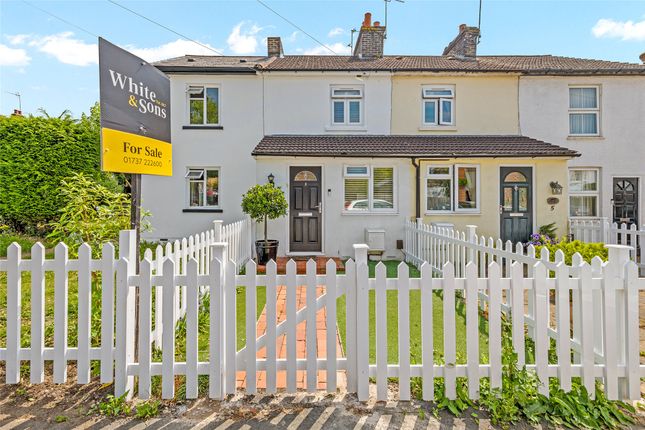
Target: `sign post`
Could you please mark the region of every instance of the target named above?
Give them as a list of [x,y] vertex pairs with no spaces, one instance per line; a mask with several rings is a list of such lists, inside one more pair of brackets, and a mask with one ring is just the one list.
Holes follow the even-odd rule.
[[[131,228],[136,231],[136,266],[138,274],[140,251],[141,174],[172,176],[172,157],[170,123],[170,85],[168,77],[149,63],[99,37],[99,60],[101,131],[101,168],[105,171],[125,173],[130,174],[131,204]],[[138,313],[138,290],[136,296],[136,313]],[[135,352],[139,343],[135,339]],[[139,336],[137,327],[134,336]],[[138,327],[138,316],[134,323]]]

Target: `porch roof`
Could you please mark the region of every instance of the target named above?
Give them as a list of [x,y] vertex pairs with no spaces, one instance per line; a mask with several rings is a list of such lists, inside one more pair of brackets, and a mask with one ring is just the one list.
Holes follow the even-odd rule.
[[299,156],[322,157],[393,157],[404,158],[445,157],[449,158],[522,157],[579,157],[580,153],[570,149],[521,135],[464,135],[456,136],[434,135],[270,135],[264,137],[251,153],[255,156]]

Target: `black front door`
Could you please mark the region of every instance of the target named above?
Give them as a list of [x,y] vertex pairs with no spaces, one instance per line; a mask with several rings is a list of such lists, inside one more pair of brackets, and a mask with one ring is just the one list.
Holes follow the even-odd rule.
[[290,252],[322,252],[322,242],[321,238],[322,226],[321,167],[290,167],[290,248]]
[[531,235],[533,227],[532,220],[532,167],[500,167],[500,203],[501,237],[503,241],[511,240],[514,243],[527,241]]
[[625,223],[629,226],[634,223],[638,223],[638,178],[613,178],[613,222],[620,224]]

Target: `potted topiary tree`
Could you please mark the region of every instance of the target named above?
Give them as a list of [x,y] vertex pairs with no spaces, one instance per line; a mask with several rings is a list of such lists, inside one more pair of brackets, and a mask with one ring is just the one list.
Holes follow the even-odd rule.
[[279,240],[269,240],[267,231],[268,219],[275,219],[287,215],[288,204],[283,191],[272,183],[268,183],[263,185],[256,185],[251,188],[243,195],[242,202],[242,209],[247,214],[257,223],[264,222],[264,240],[257,240],[255,244],[258,260],[258,264],[265,264],[272,259],[276,259]]

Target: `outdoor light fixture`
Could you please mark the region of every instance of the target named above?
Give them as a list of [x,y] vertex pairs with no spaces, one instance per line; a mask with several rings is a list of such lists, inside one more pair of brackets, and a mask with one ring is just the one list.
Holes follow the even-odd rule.
[[268,176],[268,181],[270,184],[274,184],[274,181],[275,177],[271,172]]
[[563,194],[562,193],[563,187],[557,181],[553,182],[554,181],[550,182],[551,192],[552,194],[557,195]]

